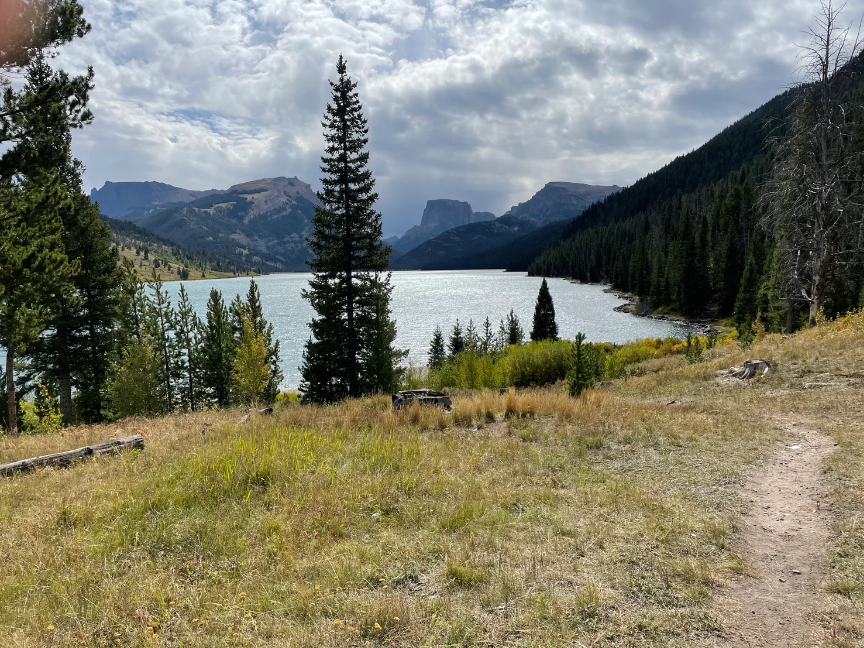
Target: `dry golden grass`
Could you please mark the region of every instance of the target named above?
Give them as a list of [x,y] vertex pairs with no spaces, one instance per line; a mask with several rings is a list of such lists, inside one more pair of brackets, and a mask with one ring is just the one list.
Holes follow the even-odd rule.
[[[744,475],[785,433],[775,417],[798,417],[820,423],[843,447],[826,468],[837,484],[831,591],[836,603],[833,638],[838,647],[860,639],[859,619],[864,588],[864,435],[860,377],[864,375],[864,328],[848,322],[790,338],[770,336],[748,353],[726,345],[704,364],[687,365],[676,358],[649,361],[645,376],[619,381],[574,400],[556,389],[477,393],[456,397],[452,414],[420,406],[394,413],[386,396],[329,407],[282,406],[271,416],[238,425],[239,411],[199,413],[70,430],[59,435],[0,440],[0,462],[142,431],[148,441],[145,452],[0,481],[0,634],[2,646],[505,646],[688,646],[716,636],[723,622],[711,614],[715,587],[749,567],[731,548],[735,521],[746,505],[738,491]],[[758,355],[775,361],[779,369],[751,387],[717,382],[714,372]]]

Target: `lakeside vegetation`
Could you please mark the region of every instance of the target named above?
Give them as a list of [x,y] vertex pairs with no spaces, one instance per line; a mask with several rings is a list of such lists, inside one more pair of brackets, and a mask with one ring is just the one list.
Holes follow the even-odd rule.
[[[736,518],[747,505],[739,486],[746,472],[789,435],[788,424],[818,425],[842,446],[827,467],[834,513],[826,594],[832,610],[823,618],[835,646],[852,646],[863,637],[864,567],[860,518],[864,511],[864,410],[859,390],[864,369],[864,314],[859,313],[793,336],[767,335],[746,352],[734,344],[719,345],[694,364],[678,353],[633,364],[635,376],[571,398],[565,385],[500,393],[486,390],[455,395],[453,414],[417,407],[394,413],[387,397],[372,397],[324,407],[281,401],[272,416],[237,424],[241,410],[208,411],[71,429],[59,434],[0,439],[0,462],[141,431],[147,439],[146,451],[0,482],[0,549],[7,558],[0,567],[0,630],[13,646],[320,646],[513,645],[681,646],[719,639],[725,627],[711,605],[719,586],[750,568],[733,543]],[[753,385],[719,379],[716,373],[755,355],[771,360],[775,371]]]

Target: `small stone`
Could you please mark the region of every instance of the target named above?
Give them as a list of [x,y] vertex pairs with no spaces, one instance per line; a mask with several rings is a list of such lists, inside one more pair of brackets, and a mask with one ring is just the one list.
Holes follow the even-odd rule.
[[786,581],[786,579],[785,579],[781,577],[780,579],[779,577],[779,581],[782,583],[785,583]]
[[801,575],[802,572],[799,570],[792,570],[792,574],[795,575]]

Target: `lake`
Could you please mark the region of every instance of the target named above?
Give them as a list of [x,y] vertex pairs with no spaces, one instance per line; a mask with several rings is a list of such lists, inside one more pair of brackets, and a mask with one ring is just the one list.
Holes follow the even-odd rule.
[[[497,333],[499,321],[514,309],[528,335],[541,278],[495,270],[480,271],[394,272],[392,308],[398,331],[397,345],[409,351],[409,360],[416,365],[425,365],[433,331],[439,324],[447,335],[458,318],[465,329],[472,318],[479,332],[487,315]],[[625,300],[604,291],[604,286],[576,284],[562,279],[549,279],[549,287],[554,301],[560,337],[571,339],[579,332],[583,332],[589,341],[622,343],[648,337],[686,336],[688,328],[684,325],[638,317],[614,311]],[[308,273],[266,275],[255,279],[260,289],[265,316],[273,325],[276,337],[280,340],[284,387],[293,391],[299,384],[303,345],[309,337],[308,323],[314,312],[300,294],[310,278]],[[184,282],[191,302],[201,318],[206,318],[206,305],[211,288],[219,290],[228,304],[238,292],[245,296],[250,278],[225,279]],[[176,308],[180,282],[170,282],[165,285]],[[5,354],[0,348],[0,360],[5,368]]]
[[[535,302],[542,279],[521,273],[507,273],[496,270],[475,271],[416,271],[394,272],[392,281],[394,288],[391,305],[398,332],[397,347],[409,350],[409,360],[418,366],[426,364],[429,343],[437,324],[448,334],[458,318],[464,329],[472,318],[479,331],[487,315],[497,333],[499,321],[514,309],[528,335],[530,331]],[[589,341],[622,343],[648,337],[686,336],[687,328],[679,324],[638,317],[613,310],[625,301],[604,291],[604,286],[575,284],[563,279],[550,279],[549,286],[554,301],[560,337],[571,339],[579,332],[583,332]],[[314,316],[311,307],[301,296],[301,290],[307,285],[310,275],[297,273],[262,276],[255,279],[260,289],[265,316],[273,325],[276,337],[280,339],[284,386],[295,390],[300,381],[299,369],[303,346],[309,336],[308,322]],[[214,280],[202,280],[184,283],[190,299],[201,318],[206,315],[206,304],[211,288],[221,291],[227,304],[238,293],[245,295],[249,284],[248,277]],[[180,284],[174,282],[165,284],[176,306]]]

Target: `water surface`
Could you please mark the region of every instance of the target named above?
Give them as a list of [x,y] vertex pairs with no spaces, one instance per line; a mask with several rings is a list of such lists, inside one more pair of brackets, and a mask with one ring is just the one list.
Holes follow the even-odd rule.
[[[466,327],[472,319],[479,332],[487,315],[497,333],[499,323],[513,308],[528,335],[530,330],[535,301],[542,279],[521,273],[507,273],[497,270],[476,271],[416,271],[394,272],[392,279],[394,290],[391,305],[398,332],[397,345],[409,351],[409,360],[418,365],[426,364],[430,339],[435,328],[440,325],[445,333],[451,330],[457,319]],[[549,279],[548,283],[554,301],[560,337],[571,339],[579,332],[583,332],[589,341],[622,343],[643,338],[687,335],[683,325],[632,316],[614,311],[624,300],[603,291],[603,286],[575,284],[563,279]],[[307,325],[314,313],[300,291],[307,285],[310,274],[269,274],[255,279],[260,289],[265,316],[273,325],[276,337],[280,340],[285,387],[291,389],[298,387],[303,345],[310,335]],[[238,293],[245,294],[249,284],[248,277],[184,282],[190,299],[200,316],[204,318],[210,289],[217,288],[228,303]],[[179,282],[165,284],[176,306]]]
[[[498,270],[425,272],[417,271],[393,272],[392,310],[397,326],[399,348],[409,350],[409,360],[418,366],[426,363],[430,339],[437,325],[448,334],[458,318],[465,329],[472,319],[479,332],[487,315],[497,333],[499,321],[513,309],[521,321],[527,337],[530,330],[535,301],[542,279],[521,273],[507,273]],[[605,291],[603,286],[577,284],[561,279],[549,279],[548,283],[554,301],[560,337],[571,339],[579,332],[583,332],[589,341],[622,343],[648,337],[686,336],[687,328],[680,324],[643,318],[614,311],[625,301]],[[309,273],[263,275],[255,279],[260,289],[265,317],[273,324],[276,338],[280,340],[285,389],[296,389],[299,384],[303,345],[309,337],[308,324],[314,313],[300,293],[308,285]],[[184,282],[191,302],[202,319],[206,317],[206,304],[212,288],[219,290],[228,304],[238,292],[244,296],[249,286],[248,277]],[[168,282],[165,286],[176,308],[180,282]],[[5,353],[0,348],[0,360],[5,368]]]

